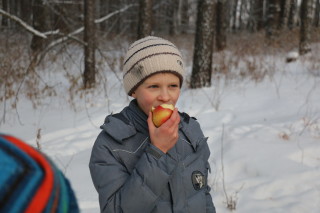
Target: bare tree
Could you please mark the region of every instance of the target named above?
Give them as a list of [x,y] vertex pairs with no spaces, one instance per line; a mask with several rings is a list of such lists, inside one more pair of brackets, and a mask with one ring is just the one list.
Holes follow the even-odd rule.
[[[16,0],[10,0],[9,3],[9,9],[10,13],[14,15],[19,16],[19,10],[18,12],[19,5],[18,7],[19,2]],[[17,26],[15,22],[13,22],[9,25],[12,25],[9,27],[13,28]]]
[[95,0],[85,0],[84,3],[84,35],[84,41],[86,44],[84,49],[85,59],[85,68],[83,77],[84,83],[84,87],[86,88],[90,88],[94,86],[95,82],[95,25],[94,21],[95,7]]
[[238,8],[238,4],[239,0],[233,0],[232,15],[232,29],[234,33],[238,27],[236,26],[238,26],[237,22],[238,18],[237,20],[238,15],[237,14]]
[[140,0],[139,2],[140,6],[139,11],[138,32],[138,38],[142,38],[146,36],[151,35],[152,27],[152,9],[153,1],[151,0]]
[[216,4],[216,46],[218,51],[225,49],[227,40],[226,31],[227,25],[226,20],[227,11],[226,4],[226,0],[218,0]]
[[239,19],[239,29],[242,30],[244,29],[245,25],[245,16],[246,10],[245,12],[247,4],[247,0],[240,0],[240,4]]
[[290,8],[288,22],[288,28],[291,29],[296,25],[296,14],[298,6],[297,5],[297,0],[290,0]]
[[265,19],[264,17],[265,9],[264,5],[265,1],[263,0],[257,0],[256,7],[257,11],[254,12],[256,12],[257,24],[257,29],[258,31],[262,30],[265,26]]
[[166,7],[167,13],[167,21],[169,28],[169,35],[172,35],[170,36],[177,34],[177,18],[178,14],[179,4],[178,0],[173,0],[169,2],[171,3],[169,4],[167,4],[167,9]]
[[179,1],[180,7],[180,21],[181,19],[180,27],[180,31],[182,34],[186,34],[189,28],[189,15],[188,13],[189,9],[189,5],[188,0],[181,0]]
[[267,38],[272,39],[278,34],[278,28],[280,21],[281,4],[280,0],[270,0],[268,1],[267,12],[267,25],[266,32]]
[[311,51],[310,40],[311,36],[312,20],[312,8],[313,0],[302,0],[301,7],[301,21],[300,34],[299,53],[302,55],[307,53]]
[[25,21],[27,24],[31,24],[32,5],[31,2],[27,1],[23,1],[23,0],[20,2],[21,6],[20,4],[21,12],[21,19]]
[[250,3],[250,14],[248,26],[250,31],[252,32],[259,31],[264,28],[265,23],[264,22],[264,0],[251,0]]
[[[45,32],[46,30],[46,17],[47,19],[46,9],[43,0],[34,0],[33,3],[32,9],[33,11],[33,28],[41,32]],[[42,38],[34,34],[32,38],[31,44],[31,48],[33,51],[34,52],[38,52],[44,48],[45,44],[45,40]]]
[[[8,0],[2,0],[2,6],[4,11],[9,12],[8,9],[9,8],[8,5]],[[1,23],[2,21],[1,25],[7,27],[8,25],[8,19],[3,17]]]
[[314,15],[314,25],[315,27],[319,27],[320,26],[319,21],[320,23],[320,0],[316,0],[315,17]]
[[281,0],[281,9],[280,16],[279,29],[281,30],[285,29],[288,25],[289,16],[290,10],[291,0]]
[[214,15],[213,13],[214,11],[215,1],[209,0],[199,0],[197,10],[197,19],[195,41],[194,55],[193,62],[193,66],[190,84],[191,88],[196,88],[207,87],[211,86],[212,63],[213,45],[213,37],[214,33],[212,24],[213,24]]

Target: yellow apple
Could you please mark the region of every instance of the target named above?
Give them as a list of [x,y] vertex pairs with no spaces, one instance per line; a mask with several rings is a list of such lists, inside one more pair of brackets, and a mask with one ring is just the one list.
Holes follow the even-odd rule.
[[157,108],[152,107],[152,118],[153,122],[156,127],[159,127],[166,121],[170,118],[172,113],[173,113],[174,107],[172,104],[162,104],[156,107]]

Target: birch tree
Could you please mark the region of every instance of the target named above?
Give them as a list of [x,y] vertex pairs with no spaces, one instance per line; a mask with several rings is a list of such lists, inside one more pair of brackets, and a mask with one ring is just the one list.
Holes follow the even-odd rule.
[[213,45],[213,35],[214,33],[212,23],[213,25],[214,13],[213,15],[215,1],[209,0],[199,0],[197,10],[197,20],[196,29],[195,42],[192,72],[190,86],[192,88],[196,88],[207,87],[211,86],[212,63]]

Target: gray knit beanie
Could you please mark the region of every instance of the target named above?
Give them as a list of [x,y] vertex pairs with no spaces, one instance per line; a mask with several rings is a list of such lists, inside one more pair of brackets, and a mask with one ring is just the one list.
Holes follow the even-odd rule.
[[147,78],[155,73],[166,72],[172,73],[178,76],[180,80],[180,88],[183,81],[184,72],[185,74],[182,57],[180,52],[175,45],[167,40],[157,37],[149,36],[136,41],[129,47],[124,61],[123,74],[123,81],[125,90],[128,95],[131,95],[140,84]]

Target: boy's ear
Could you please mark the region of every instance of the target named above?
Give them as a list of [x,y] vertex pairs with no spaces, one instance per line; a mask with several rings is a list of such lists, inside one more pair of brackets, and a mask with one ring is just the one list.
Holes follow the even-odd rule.
[[133,98],[136,98],[136,95],[134,91],[131,95]]

